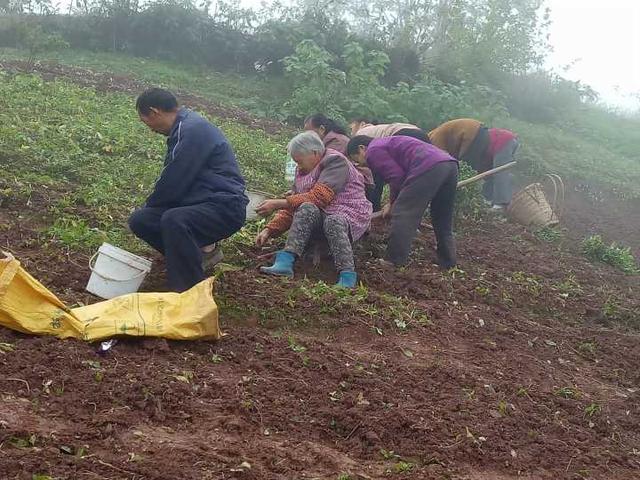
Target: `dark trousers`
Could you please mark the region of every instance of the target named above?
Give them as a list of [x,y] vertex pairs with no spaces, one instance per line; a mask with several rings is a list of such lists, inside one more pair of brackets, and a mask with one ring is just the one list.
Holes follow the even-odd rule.
[[243,227],[246,214],[245,203],[240,196],[238,199],[232,198],[219,203],[205,203],[173,208],[149,207],[142,208],[134,212],[129,219],[129,226],[133,233],[165,256],[169,289],[178,292],[187,290],[206,278],[202,264],[202,247],[227,238]]
[[377,212],[381,210],[381,206],[385,183],[381,177],[375,173],[373,173],[374,184],[366,186],[366,198],[372,203],[373,207],[373,212]]
[[453,224],[454,205],[457,187],[458,175],[458,166],[456,162],[450,161],[439,163],[413,180],[405,187],[401,191],[393,207],[391,217],[391,231],[387,250],[386,259],[396,265],[402,265],[407,262],[411,247],[422,218],[430,204],[430,211],[437,244],[438,263],[443,268],[451,268],[456,265],[456,251],[452,228]]

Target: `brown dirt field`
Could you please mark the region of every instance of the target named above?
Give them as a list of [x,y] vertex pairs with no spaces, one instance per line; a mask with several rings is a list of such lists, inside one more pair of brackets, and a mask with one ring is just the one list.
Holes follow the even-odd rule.
[[565,224],[572,237],[578,240],[594,234],[601,234],[605,240],[610,242],[614,241],[630,248],[636,258],[640,258],[640,199],[622,201],[615,196],[601,190],[596,186],[579,183],[569,186],[566,204],[567,215]]
[[[332,283],[335,275],[330,267],[300,264],[294,281],[259,276],[256,263],[241,271],[224,273],[217,286],[221,324],[227,336],[217,342],[122,341],[103,357],[95,353],[95,347],[81,342],[27,336],[0,328],[0,340],[13,346],[0,352],[0,478],[31,480],[36,473],[62,479],[338,479],[342,473],[361,479],[389,478],[482,480],[541,479],[631,479],[640,477],[640,407],[639,276],[626,276],[606,266],[591,264],[577,253],[571,235],[557,245],[543,243],[522,227],[489,217],[483,222],[458,229],[460,269],[446,275],[433,266],[433,235],[427,228],[421,233],[412,265],[400,271],[388,271],[374,261],[383,244],[385,228],[380,225],[358,249],[357,258],[365,290],[359,303],[315,289],[318,277]],[[0,206],[0,249],[10,249],[33,275],[69,303],[95,301],[83,289],[88,276],[87,258],[44,239],[40,233],[53,193],[40,193],[25,202],[9,202]],[[145,288],[156,288],[162,281],[161,267],[149,279]],[[627,231],[606,216],[611,234]],[[415,319],[419,313],[430,321],[398,323],[403,318]],[[404,307],[395,309],[392,298],[406,297]],[[570,216],[564,225],[573,231]]]
[[[298,298],[293,306],[284,300],[303,282],[260,277],[253,268],[225,274],[218,287],[222,326],[229,335],[219,342],[178,343],[123,341],[104,357],[82,342],[30,337],[1,329],[0,341],[14,344],[15,350],[0,354],[0,465],[7,478],[29,478],[34,473],[45,473],[57,478],[336,478],[347,471],[355,478],[632,478],[638,474],[638,375],[635,366],[640,359],[637,334],[620,325],[602,326],[601,306],[609,293],[596,290],[592,285],[610,285],[611,291],[625,296],[626,307],[640,312],[639,280],[590,264],[560,247],[548,248],[519,226],[489,220],[460,237],[461,273],[446,276],[430,264],[432,236],[427,229],[411,268],[392,273],[374,265],[371,252],[379,248],[384,229],[378,228],[358,251],[359,262],[371,304],[385,304],[378,292],[409,297],[432,323],[400,330],[389,318],[361,314],[349,304],[338,313],[326,309],[318,299]],[[70,302],[91,300],[82,289],[87,278],[86,261],[52,244],[38,244],[38,197],[20,219],[12,208],[0,208],[0,223],[11,226],[3,232],[1,246],[8,246],[42,282]],[[301,265],[300,275],[333,281],[331,269]],[[584,291],[563,297],[557,286],[571,274]],[[557,392],[566,386],[575,389],[575,398],[563,398]],[[86,448],[85,455],[64,453]],[[293,345],[304,345],[306,351],[294,351]],[[591,417],[585,409],[598,404]]]

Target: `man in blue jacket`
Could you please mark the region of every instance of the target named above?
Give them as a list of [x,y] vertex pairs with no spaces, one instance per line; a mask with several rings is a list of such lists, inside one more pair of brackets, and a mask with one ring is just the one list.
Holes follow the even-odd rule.
[[216,246],[217,242],[234,234],[244,225],[248,200],[245,194],[245,184],[231,146],[221,131],[195,112],[179,107],[175,96],[167,90],[155,88],[143,92],[137,99],[136,106],[140,119],[152,130],[168,137],[164,169],[144,207],[134,212],[129,219],[129,225],[133,233],[165,256],[169,288],[174,291],[183,292],[205,279],[203,257],[209,257],[210,263],[221,260],[221,251]]

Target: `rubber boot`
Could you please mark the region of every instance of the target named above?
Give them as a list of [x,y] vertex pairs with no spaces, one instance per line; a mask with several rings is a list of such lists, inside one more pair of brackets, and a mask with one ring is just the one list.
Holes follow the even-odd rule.
[[344,270],[339,273],[339,277],[336,286],[344,288],[352,289],[356,287],[357,283],[357,273],[352,270]]
[[295,255],[289,252],[285,251],[277,251],[275,261],[273,265],[269,267],[261,267],[260,271],[267,274],[281,276],[293,277],[293,267],[295,260]]

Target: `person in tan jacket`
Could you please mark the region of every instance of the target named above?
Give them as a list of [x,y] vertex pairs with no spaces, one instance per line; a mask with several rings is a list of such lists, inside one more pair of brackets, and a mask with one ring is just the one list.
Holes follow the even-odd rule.
[[[384,124],[374,123],[364,118],[356,118],[350,122],[352,136],[366,136],[374,139],[401,136],[405,136],[414,138],[426,143],[430,143],[426,131],[413,124],[403,123],[392,123]],[[384,182],[379,178],[373,178],[373,185],[367,189],[367,197],[373,205],[374,212],[380,211],[382,207],[382,199],[384,187]]]
[[[508,130],[485,127],[479,120],[463,118],[446,122],[429,132],[428,136],[432,144],[470,165],[473,169],[480,173],[512,162],[518,146],[518,140],[516,135]],[[484,183],[483,194],[495,209],[503,209],[510,203],[512,195],[512,187],[511,172],[503,171],[487,179]]]
[[359,118],[351,121],[350,125],[352,136],[358,135],[362,135],[374,138],[383,138],[393,136],[408,136],[430,143],[426,132],[414,124],[402,123],[375,124],[363,119]]
[[463,118],[448,121],[429,132],[428,136],[432,144],[443,150],[458,159],[467,162],[477,170],[478,163],[488,144],[488,134],[487,130],[480,121],[473,119]]

